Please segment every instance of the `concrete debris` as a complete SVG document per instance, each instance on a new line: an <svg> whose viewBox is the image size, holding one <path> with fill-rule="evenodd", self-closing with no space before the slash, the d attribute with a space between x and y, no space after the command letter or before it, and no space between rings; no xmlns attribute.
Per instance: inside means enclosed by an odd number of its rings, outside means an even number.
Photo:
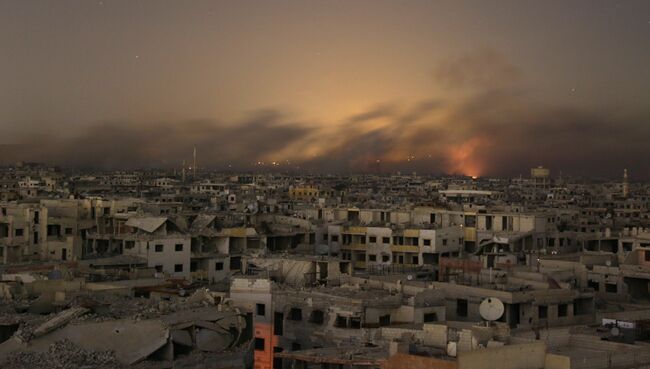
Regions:
<svg viewBox="0 0 650 369"><path fill-rule="evenodd" d="M0 367L10 369L119 369L125 369L126 367L118 362L116 358L112 352L108 350L104 351L91 351L80 347L69 340L65 339L52 343L48 346L46 351L37 353L25 351L21 351L10 354L4 361L0 361Z"/></svg>
<svg viewBox="0 0 650 369"><path fill-rule="evenodd" d="M44 323L35 329L33 333L34 337L38 337L43 335L60 327L66 324L75 318L80 316L88 312L89 310L82 307L78 307L65 310L59 313L53 318Z"/></svg>

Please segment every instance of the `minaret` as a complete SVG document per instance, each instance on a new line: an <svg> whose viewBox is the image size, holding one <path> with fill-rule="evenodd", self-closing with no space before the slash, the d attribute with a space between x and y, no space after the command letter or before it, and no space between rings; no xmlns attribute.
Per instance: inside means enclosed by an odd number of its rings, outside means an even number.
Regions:
<svg viewBox="0 0 650 369"><path fill-rule="evenodd" d="M183 160L182 165L182 182L185 183L186 177L186 165L185 160Z"/></svg>
<svg viewBox="0 0 650 369"><path fill-rule="evenodd" d="M196 175L197 157L197 152L196 147L194 147L193 156L193 168L192 166L193 172L193 180L196 180Z"/></svg>
<svg viewBox="0 0 650 369"><path fill-rule="evenodd" d="M629 189L628 174L627 169L624 169L623 180L622 193L623 191L623 197L627 198L629 194Z"/></svg>

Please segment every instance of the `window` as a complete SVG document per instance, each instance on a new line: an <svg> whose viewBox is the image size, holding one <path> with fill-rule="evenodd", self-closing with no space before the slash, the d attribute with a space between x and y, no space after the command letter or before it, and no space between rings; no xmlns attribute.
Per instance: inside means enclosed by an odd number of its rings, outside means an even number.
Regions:
<svg viewBox="0 0 650 369"><path fill-rule="evenodd" d="M595 291L599 291L599 283L596 281L588 281L588 287L592 288Z"/></svg>
<svg viewBox="0 0 650 369"><path fill-rule="evenodd" d="M559 304L558 307L558 317L566 317L568 314L568 305L566 304Z"/></svg>
<svg viewBox="0 0 650 369"><path fill-rule="evenodd" d="M446 240L448 239L442 239L442 244L443 246L447 246L448 241Z"/></svg>
<svg viewBox="0 0 650 369"><path fill-rule="evenodd" d="M646 263L648 261L650 261L650 252L646 250L647 251L644 251L645 259Z"/></svg>
<svg viewBox="0 0 650 369"><path fill-rule="evenodd" d="M175 250L176 252L180 252L183 251L183 244L176 244L175 246Z"/></svg>
<svg viewBox="0 0 650 369"><path fill-rule="evenodd" d="M380 316L379 319L379 325L382 326L389 326L391 321L391 317L390 314L385 314L387 315Z"/></svg>
<svg viewBox="0 0 650 369"><path fill-rule="evenodd" d="M548 306L543 305L539 305L538 308L538 318L541 319L547 319L548 317Z"/></svg>
<svg viewBox="0 0 650 369"><path fill-rule="evenodd" d="M369 257L369 261L374 262L376 261L376 255L372 254L370 254Z"/></svg>
<svg viewBox="0 0 650 369"><path fill-rule="evenodd" d="M426 322L433 322L437 321L437 314L434 312L430 312L432 313L425 313L423 317L423 321Z"/></svg>
<svg viewBox="0 0 650 369"><path fill-rule="evenodd" d="M301 321L302 319L302 310L299 308L291 308L290 311L289 315L289 319L295 321Z"/></svg>
<svg viewBox="0 0 650 369"><path fill-rule="evenodd" d="M338 242L339 238L338 235L332 235L331 237L331 241L334 242Z"/></svg>
<svg viewBox="0 0 650 369"><path fill-rule="evenodd" d="M265 316L265 304L256 304L256 314L260 316Z"/></svg>
<svg viewBox="0 0 650 369"><path fill-rule="evenodd" d="M155 252L163 252L163 248L164 248L162 244L156 244L155 247Z"/></svg>
<svg viewBox="0 0 650 369"><path fill-rule="evenodd" d="M369 239L369 243L376 243L377 239L375 236L370 236Z"/></svg>
<svg viewBox="0 0 650 369"><path fill-rule="evenodd" d="M284 314L280 312L274 312L274 316L273 329L274 335L283 336L283 332Z"/></svg>
<svg viewBox="0 0 650 369"><path fill-rule="evenodd" d="M174 266L174 270L176 273L183 272L183 264L175 264Z"/></svg>
<svg viewBox="0 0 650 369"><path fill-rule="evenodd" d="M390 238L388 237L383 237L382 239L382 243L385 244L389 244L390 242Z"/></svg>
<svg viewBox="0 0 650 369"><path fill-rule="evenodd" d="M65 228L65 234L68 235L72 235L73 231L73 229L71 228Z"/></svg>
<svg viewBox="0 0 650 369"><path fill-rule="evenodd" d="M390 256L385 254L383 255L382 256L382 262L389 262L390 260Z"/></svg>
<svg viewBox="0 0 650 369"><path fill-rule="evenodd" d="M255 350L258 351L264 351L265 349L265 339L263 338L255 337Z"/></svg>
<svg viewBox="0 0 650 369"><path fill-rule="evenodd" d="M361 327L361 320L360 318L352 317L350 319L350 328L356 329L360 329Z"/></svg>
<svg viewBox="0 0 650 369"><path fill-rule="evenodd" d="M457 299L457 302L456 313L458 317L467 317L468 313L468 300L464 299Z"/></svg>
<svg viewBox="0 0 650 369"><path fill-rule="evenodd" d="M292 344L292 351L299 351L301 349L301 345L298 343L294 341Z"/></svg>
<svg viewBox="0 0 650 369"><path fill-rule="evenodd" d="M216 262L215 265L215 269L216 271L220 271L223 270L224 266L224 263L222 262Z"/></svg>
<svg viewBox="0 0 650 369"><path fill-rule="evenodd" d="M311 323L322 325L324 322L324 315L323 311L319 310L313 310L310 316L309 321Z"/></svg>
<svg viewBox="0 0 650 369"><path fill-rule="evenodd" d="M413 256L412 259L412 264L413 264L417 265L419 262L419 257L417 256Z"/></svg>
<svg viewBox="0 0 650 369"><path fill-rule="evenodd" d="M15 230L15 235L16 237L23 236L23 230L22 228L18 228L16 229Z"/></svg>
<svg viewBox="0 0 650 369"><path fill-rule="evenodd" d="M361 253L360 254L356 254L356 261L365 261L366 257L365 259L365 254Z"/></svg>
<svg viewBox="0 0 650 369"><path fill-rule="evenodd" d="M163 271L163 266L161 265L157 265L156 264L155 269L157 273L162 273Z"/></svg>
<svg viewBox="0 0 650 369"><path fill-rule="evenodd" d="M617 293L617 285L615 284L605 284L605 289L607 293Z"/></svg>
<svg viewBox="0 0 650 369"><path fill-rule="evenodd" d="M431 240L429 239L423 239L423 245L426 246L430 246L431 244Z"/></svg>

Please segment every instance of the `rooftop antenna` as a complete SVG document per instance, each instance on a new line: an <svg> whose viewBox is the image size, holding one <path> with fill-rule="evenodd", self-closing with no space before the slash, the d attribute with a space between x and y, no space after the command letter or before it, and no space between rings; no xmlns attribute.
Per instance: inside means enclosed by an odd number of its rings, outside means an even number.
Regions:
<svg viewBox="0 0 650 369"><path fill-rule="evenodd" d="M194 147L193 154L193 168L192 166L193 174L193 178L194 180L196 179L196 175L197 157L197 152L196 147Z"/></svg>
<svg viewBox="0 0 650 369"><path fill-rule="evenodd" d="M627 169L624 169L623 180L623 188L622 186L623 197L627 198L629 194L629 188L628 173Z"/></svg>

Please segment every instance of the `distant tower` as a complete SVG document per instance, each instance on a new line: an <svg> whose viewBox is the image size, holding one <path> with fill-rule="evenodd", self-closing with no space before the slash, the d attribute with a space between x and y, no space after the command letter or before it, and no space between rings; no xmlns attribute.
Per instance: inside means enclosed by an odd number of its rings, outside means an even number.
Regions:
<svg viewBox="0 0 650 369"><path fill-rule="evenodd" d="M184 183L186 179L186 165L185 160L183 160L182 165L182 182Z"/></svg>
<svg viewBox="0 0 650 369"><path fill-rule="evenodd" d="M197 152L196 147L194 147L193 156L193 168L192 166L193 174L193 179L196 179L196 175L197 157Z"/></svg>
<svg viewBox="0 0 650 369"><path fill-rule="evenodd" d="M629 189L628 174L627 169L624 169L623 180L622 193L623 191L623 197L627 198L629 194Z"/></svg>

